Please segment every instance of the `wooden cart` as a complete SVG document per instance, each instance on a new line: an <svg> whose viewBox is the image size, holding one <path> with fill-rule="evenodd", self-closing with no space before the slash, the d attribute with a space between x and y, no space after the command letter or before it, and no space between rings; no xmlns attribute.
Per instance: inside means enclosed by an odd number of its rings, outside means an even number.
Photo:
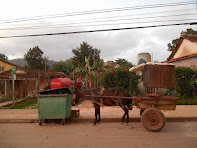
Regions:
<svg viewBox="0 0 197 148"><path fill-rule="evenodd" d="M173 88L175 85L175 80L174 65L170 64L161 64L163 63L155 64L150 63L146 64L142 64L137 66L130 69L130 72L136 72L140 71L140 73L142 76L143 85L145 89L145 95L142 97L132 97L110 96L88 96L91 97L109 98L134 99L135 103L140 110L141 120L142 123L145 128L150 131L160 131L165 125L166 120L164 114L159 110L175 110L177 101L180 98L170 96L166 96L162 95L162 89L169 88Z"/></svg>
<svg viewBox="0 0 197 148"><path fill-rule="evenodd" d="M147 64L142 64L137 66L130 69L130 72L139 72L142 76L143 85L145 89L145 97L139 98L140 99L135 99L136 105L142 110L140 111L141 117L141 121L145 128L150 131L160 131L165 125L165 117L163 113L159 110L175 110L176 108L177 99L179 99L180 98L170 96L166 96L162 95L162 90L164 90L167 88L171 88L175 87L175 76L174 67L176 67L172 64L160 63L149 63Z"/></svg>
<svg viewBox="0 0 197 148"><path fill-rule="evenodd" d="M144 127L148 130L153 132L158 131L160 131L165 125L166 120L164 114L160 111L163 110L175 110L177 101L180 98L169 96L151 95L149 95L141 97L134 96L132 97L112 96L104 96L96 95L94 96L90 95L86 95L86 97L96 98L100 98L105 99L105 98L122 99L133 99L135 102L136 106L140 109L141 121Z"/></svg>

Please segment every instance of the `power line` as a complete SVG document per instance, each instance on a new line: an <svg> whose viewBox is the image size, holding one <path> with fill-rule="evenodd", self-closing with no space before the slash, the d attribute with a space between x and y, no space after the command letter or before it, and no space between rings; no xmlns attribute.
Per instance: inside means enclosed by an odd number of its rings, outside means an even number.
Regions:
<svg viewBox="0 0 197 148"><path fill-rule="evenodd" d="M147 15L154 14L162 13L160 14L165 13L170 13L168 12L173 13L181 11L182 12L186 11L190 11L193 9L189 8L191 9L183 9L168 11L159 11L148 13L146 13L142 14L144 13L129 15L125 15L117 16L105 17L95 18L87 19L83 19L79 20L81 19L73 20L71 21L73 22L77 21L92 20L102 19L117 18L125 17L140 16Z"/></svg>
<svg viewBox="0 0 197 148"><path fill-rule="evenodd" d="M31 37L46 36L61 35L76 34L86 33L101 32L113 31L122 30L131 30L135 29L150 28L157 27L172 26L188 25L192 25L197 24L197 22L187 22L187 23L171 24L156 25L150 26L133 27L123 28L119 28L107 29L95 30L83 31L67 32L56 33L40 34L35 34L27 35L11 36L1 36L0 38L12 38L27 37Z"/></svg>
<svg viewBox="0 0 197 148"><path fill-rule="evenodd" d="M46 25L33 26L27 27L22 27L8 28L4 28L0 29L1 30L17 30L34 29L43 29L42 27L44 27L44 29L50 28L57 28L74 27L79 27L82 25L78 26L74 26L73 25L80 24L84 24L95 23L100 22L98 23L105 22L113 22L120 21L125 20L123 21L135 20L146 19L150 19L161 18L170 17L185 16L196 15L196 13L192 13L194 14L181 14L173 15L153 16L140 18L136 17L138 18L130 18L120 19L100 21L96 21L80 22L74 23L62 24ZM131 23L119 23L122 24L127 24L144 23L151 23L149 22L133 22ZM100 24L96 25L84 25L87 26L92 26L107 25L105 24ZM72 26L70 26L68 25L72 25ZM193 18L192 20L194 20ZM177 21L176 19L175 21ZM112 25L114 25L113 23Z"/></svg>
<svg viewBox="0 0 197 148"><path fill-rule="evenodd" d="M17 22L31 21L43 19L48 19L53 18L64 17L73 16L84 15L95 14L104 13L115 12L124 11L140 9L145 9L156 8L167 7L182 6L194 4L196 4L196 2L194 1L190 1L188 2L172 3L163 4L149 5L140 6L130 7L117 8L109 9L95 10L91 11L87 11L79 12L58 14L45 16L36 16L27 18L23 18L8 20L4 20L0 22L0 24L16 23Z"/></svg>

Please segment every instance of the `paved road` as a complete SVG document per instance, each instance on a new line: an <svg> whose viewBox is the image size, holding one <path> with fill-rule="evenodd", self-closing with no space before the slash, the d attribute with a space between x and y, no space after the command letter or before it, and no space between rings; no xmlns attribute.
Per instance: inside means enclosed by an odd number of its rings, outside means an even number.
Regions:
<svg viewBox="0 0 197 148"><path fill-rule="evenodd" d="M38 119L38 110L36 109L0 109L0 119L10 119L8 120L17 119ZM163 111L165 117L170 118L177 118L188 117L192 117L196 118L197 116L197 105L177 105L176 110L171 110ZM94 119L95 114L95 110L91 102L89 101L84 101L81 105L72 107L72 109L80 109L80 119ZM124 113L122 109L119 107L116 106L112 107L101 107L101 118L120 118L122 117ZM131 119L134 118L140 118L140 109L136 108L133 109L133 110L129 112L129 115Z"/></svg>
<svg viewBox="0 0 197 148"><path fill-rule="evenodd" d="M44 147L51 148L59 147L74 148L110 148L108 147L117 148L122 148L126 147L133 148L182 148L196 148L197 144L197 122L172 122L167 123L162 132L149 132L145 130L141 123L131 123L127 126L125 126L120 123L100 123L96 126L92 126L91 124L84 123L76 124L74 123L63 126L57 123L53 124L44 124L42 127L35 123L30 124L28 123L19 124L15 123L0 123L0 148L33 148L37 147L46 148Z"/></svg>

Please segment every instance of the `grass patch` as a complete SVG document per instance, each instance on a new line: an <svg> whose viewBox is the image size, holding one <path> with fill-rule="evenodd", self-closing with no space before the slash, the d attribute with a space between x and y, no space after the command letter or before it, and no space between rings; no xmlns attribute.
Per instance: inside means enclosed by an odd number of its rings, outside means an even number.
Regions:
<svg viewBox="0 0 197 148"><path fill-rule="evenodd" d="M190 99L180 98L177 102L178 105L197 105L197 97L194 97Z"/></svg>
<svg viewBox="0 0 197 148"><path fill-rule="evenodd" d="M32 99L19 103L15 103L15 104L8 107L8 109L23 109L31 106L35 104L37 104L37 99Z"/></svg>

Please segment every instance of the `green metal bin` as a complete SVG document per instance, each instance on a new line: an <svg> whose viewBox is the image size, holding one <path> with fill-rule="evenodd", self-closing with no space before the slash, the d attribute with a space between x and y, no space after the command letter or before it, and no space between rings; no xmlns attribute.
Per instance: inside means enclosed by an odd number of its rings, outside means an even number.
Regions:
<svg viewBox="0 0 197 148"><path fill-rule="evenodd" d="M42 122L46 119L62 119L62 125L66 124L65 123L65 119L67 119L71 117L71 106L72 94L53 94L49 95L39 95L38 98L38 117L40 120L39 124L42 125Z"/></svg>

